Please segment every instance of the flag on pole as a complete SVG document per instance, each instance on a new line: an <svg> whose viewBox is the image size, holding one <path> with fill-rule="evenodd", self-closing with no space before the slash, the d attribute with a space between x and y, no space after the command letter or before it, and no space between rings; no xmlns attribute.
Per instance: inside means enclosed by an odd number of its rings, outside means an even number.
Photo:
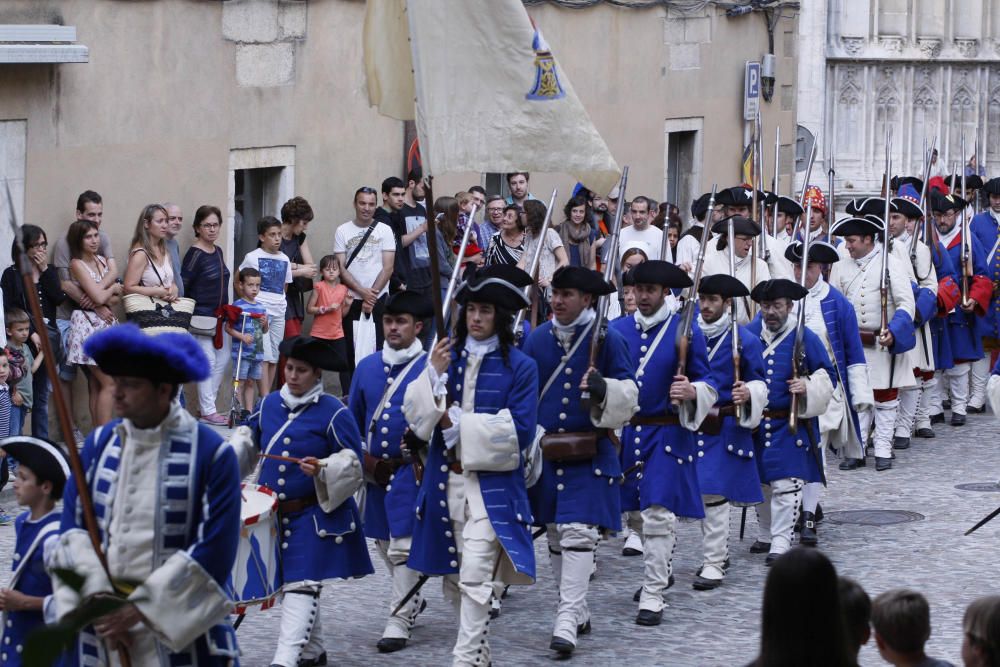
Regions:
<svg viewBox="0 0 1000 667"><path fill-rule="evenodd" d="M751 141L744 149L741 162L741 182L755 187L753 171L753 150L755 139L751 139Z"/></svg>
<svg viewBox="0 0 1000 667"><path fill-rule="evenodd" d="M369 100L382 114L402 120L415 119L425 173L538 171L568 173L597 193L607 193L619 182L621 171L542 35L519 0L368 0L364 31L364 50Z"/></svg>

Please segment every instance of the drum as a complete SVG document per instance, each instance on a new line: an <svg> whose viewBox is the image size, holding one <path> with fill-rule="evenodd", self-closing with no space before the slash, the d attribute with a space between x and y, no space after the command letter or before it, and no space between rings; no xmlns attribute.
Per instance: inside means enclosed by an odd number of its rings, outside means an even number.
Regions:
<svg viewBox="0 0 1000 667"><path fill-rule="evenodd" d="M261 610L273 606L281 585L279 528L277 509L278 500L275 492L265 486L245 483L241 485L242 494L240 538L234 568L226 587L227 593L236 604L236 613L244 614L249 606L259 606Z"/></svg>

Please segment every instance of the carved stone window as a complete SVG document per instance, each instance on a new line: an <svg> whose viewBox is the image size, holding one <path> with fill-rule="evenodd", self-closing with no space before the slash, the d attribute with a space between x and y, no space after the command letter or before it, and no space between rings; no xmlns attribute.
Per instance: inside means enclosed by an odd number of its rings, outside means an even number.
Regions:
<svg viewBox="0 0 1000 667"><path fill-rule="evenodd" d="M843 67L840 72L837 100L837 111L838 121L835 130L837 134L836 141L838 152L848 156L860 157L863 152L864 122L864 94L860 83L861 73L859 67Z"/></svg>
<svg viewBox="0 0 1000 667"><path fill-rule="evenodd" d="M953 93L950 101L948 165L946 171L957 163L964 165L973 151L977 127L977 116L974 90L970 86L968 71L958 71L953 84ZM966 144L966 155L962 155L961 141L964 134Z"/></svg>
<svg viewBox="0 0 1000 667"><path fill-rule="evenodd" d="M912 100L912 140L911 151L914 173L922 173L925 145L929 146L938 132L939 122L940 100L936 79L930 68L917 69L914 79L915 90Z"/></svg>
<svg viewBox="0 0 1000 667"><path fill-rule="evenodd" d="M901 98L897 85L897 81L902 72L891 68L882 68L877 78L877 87L874 100L874 124L873 153L879 161L885 150L885 137L888 126L893 128L893 143L898 152L901 145L900 126L900 102Z"/></svg>

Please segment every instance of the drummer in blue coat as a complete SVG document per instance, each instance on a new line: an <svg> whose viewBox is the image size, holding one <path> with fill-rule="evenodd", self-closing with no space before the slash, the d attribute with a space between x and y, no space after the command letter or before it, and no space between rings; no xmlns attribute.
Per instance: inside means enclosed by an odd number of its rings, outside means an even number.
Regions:
<svg viewBox="0 0 1000 667"><path fill-rule="evenodd" d="M981 413L985 411L986 393L986 386L991 370L991 358L1000 348L1000 288L1000 241L1000 182L1000 178L992 178L982 186L989 197L989 207L974 217L970 224L972 235L977 238L981 247L986 252L987 276L995 286L991 297L989 309L984 319L983 340L984 355L971 365L971 386L968 413Z"/></svg>
<svg viewBox="0 0 1000 667"><path fill-rule="evenodd" d="M805 310L805 326L821 340L832 362L835 373L835 387L829 408L818 417L822 463L825 469L827 446L837 450L844 459L840 466L841 470L850 470L864 465L864 448L858 413L874 409L874 394L868 378L868 371L854 307L843 294L824 280L823 274L828 273L831 265L841 260L840 253L830 244L820 241L810 244L805 280L808 293L800 303ZM806 546L815 546L818 542L816 527L816 514L824 486L821 482L809 482L803 491L800 543ZM794 275L801 281L803 244L796 241L787 248L786 255L795 266Z"/></svg>
<svg viewBox="0 0 1000 667"><path fill-rule="evenodd" d="M342 370L344 362L327 342L306 335L283 340L279 350L286 359L284 386L262 399L257 413L251 415L248 426L239 428L231 441L240 456L242 473L255 461L254 454L261 452L254 481L278 492L281 537L282 611L277 647L271 665L285 667L299 667L326 664L319 612L319 597L324 583L332 580L361 577L373 572L362 528L361 518L353 495L363 484L361 460L363 453L358 426L349 410L336 398L323 392L322 370Z"/></svg>
<svg viewBox="0 0 1000 667"><path fill-rule="evenodd" d="M731 503L744 507L761 503L763 498L756 464L752 431L759 423L768 400L760 339L741 325L738 330L740 368L738 381L734 375L732 325L732 299L749 296L749 292L740 280L728 275L716 274L702 278L698 286L699 304L698 324L706 340L708 361L718 395L716 404L696 432L698 457L697 474L705 515L702 524L703 544L703 560L693 582L694 590L712 590L721 585L728 569Z"/></svg>
<svg viewBox="0 0 1000 667"><path fill-rule="evenodd" d="M594 553L601 535L621 529L621 501L618 483L622 472L617 446L612 441L613 431L623 426L637 410L638 391L631 358L624 339L615 328L609 328L599 347L594 365L590 365L589 348L597 321L594 306L601 295L611 294L614 290L597 272L579 267L564 267L553 274L551 304L554 317L531 333L523 350L537 362L541 391L536 397L538 405L538 425L547 433L541 442L544 461L541 479L529 491L536 525L545 526L554 576L559 585L560 599L550 648L565 656L575 650L578 633L590 633L590 613L586 598L594 562ZM581 391L589 392L588 402L583 404Z"/></svg>
<svg viewBox="0 0 1000 667"><path fill-rule="evenodd" d="M955 195L937 195L931 197L931 205L940 239L956 269L956 279L959 285L966 284L966 301L957 305L947 316L947 324L951 355L954 365L943 372L943 378L939 378L939 395L946 391L940 380L944 379L951 397L951 426L965 425L970 389L970 376L972 363L983 358L983 335L987 328L986 317L990 310L994 288L992 280L988 277L990 270L983 246L976 235L970 233L969 244L971 251L971 275L963 279L963 250L962 227L959 223L959 216L966 206L966 201Z"/></svg>
<svg viewBox="0 0 1000 667"><path fill-rule="evenodd" d="M409 566L423 573L445 575L445 594L459 609L459 629L453 652L453 665L489 665L488 626L495 580L507 584L532 584L535 577L535 562L530 530L532 517L526 491L525 461L536 434L538 376L534 362L515 347L512 329L514 312L529 305L523 291L532 279L517 267L494 265L467 277L455 297L461 305L455 339L438 340L422 373L406 387L403 412L416 439L407 438L408 450L426 457L425 473L418 492Z"/></svg>
<svg viewBox="0 0 1000 667"><path fill-rule="evenodd" d="M390 296L385 305L382 320L384 348L359 361L349 392L349 409L362 429L366 491L364 506L364 530L367 537L375 539L375 546L391 574L390 616L376 649L384 653L398 651L406 646L415 618L426 604L418 591L395 615L391 614L419 581L419 573L407 566L411 543L418 485L416 473L410 460L403 457L401 443L408 426L402 411L406 388L426 367L426 359L421 340L423 321L432 317L432 305L426 297L414 291L403 291Z"/></svg>
<svg viewBox="0 0 1000 667"><path fill-rule="evenodd" d="M683 323L669 290L690 287L693 282L683 270L666 261L647 261L632 269L637 311L630 316L614 322L610 327L625 340L631 364L635 367L639 409L622 431L623 460L628 476L637 476L638 482L623 498L623 508L638 509L641 525L629 526L644 536L644 575L636 623L645 626L660 625L665 593L670 584L673 551L676 545L677 516L698 519L704 517L695 465L696 448L693 434L716 401L717 393L711 381L704 338L694 321L682 375L676 343Z"/></svg>
<svg viewBox="0 0 1000 667"><path fill-rule="evenodd" d="M28 436L13 436L0 441L0 449L19 462L13 486L18 504L28 509L15 519L15 542L12 563L13 573L5 588L0 589L0 637L0 666L15 667L22 665L22 653L26 638L35 629L44 625L43 608L52 595L52 583L45 566L45 552L56 546L60 522L60 513L55 507L70 473L64 454L57 446L45 440Z"/></svg>
<svg viewBox="0 0 1000 667"><path fill-rule="evenodd" d="M769 566L776 558L790 549L803 489L806 483L823 480L819 462L819 438L816 417L828 409L835 386L835 372L821 340L806 327L798 333L796 318L790 317L796 302L805 297L808 291L798 284L782 278L759 283L750 294L760 305L760 313L747 328L759 337L764 348L765 380L769 391L768 406L755 436L756 457L765 500L757 509L759 537L751 547L751 553L768 553L766 562ZM802 335L802 374L794 378L793 360L797 335ZM793 395L797 395L797 431L793 433L789 424Z"/></svg>

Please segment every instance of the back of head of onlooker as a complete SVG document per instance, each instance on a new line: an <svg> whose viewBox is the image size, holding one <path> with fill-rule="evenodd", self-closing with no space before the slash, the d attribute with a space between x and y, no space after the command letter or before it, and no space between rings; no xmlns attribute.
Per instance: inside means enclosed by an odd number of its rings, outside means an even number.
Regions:
<svg viewBox="0 0 1000 667"><path fill-rule="evenodd" d="M966 610L963 620L963 634L962 657L966 667L1000 667L1000 596L995 595L980 598L972 602Z"/></svg>
<svg viewBox="0 0 1000 667"><path fill-rule="evenodd" d="M869 641L871 632L870 624L872 604L870 598L863 588L855 580L845 577L839 577L838 586L842 613L844 620L844 625L850 652L854 659L853 664L857 664L857 656L861 647Z"/></svg>
<svg viewBox="0 0 1000 667"><path fill-rule="evenodd" d="M827 557L817 550L797 547L782 555L775 561L767 577L763 596L760 656L754 664L758 667L780 667L796 665L809 665L813 667L840 667L851 664L840 605L836 570Z"/></svg>
<svg viewBox="0 0 1000 667"><path fill-rule="evenodd" d="M871 618L877 646L882 657L892 664L900 664L923 656L925 643L929 639L931 632L929 604L923 595L915 591L904 589L894 589L878 595L873 601Z"/></svg>

